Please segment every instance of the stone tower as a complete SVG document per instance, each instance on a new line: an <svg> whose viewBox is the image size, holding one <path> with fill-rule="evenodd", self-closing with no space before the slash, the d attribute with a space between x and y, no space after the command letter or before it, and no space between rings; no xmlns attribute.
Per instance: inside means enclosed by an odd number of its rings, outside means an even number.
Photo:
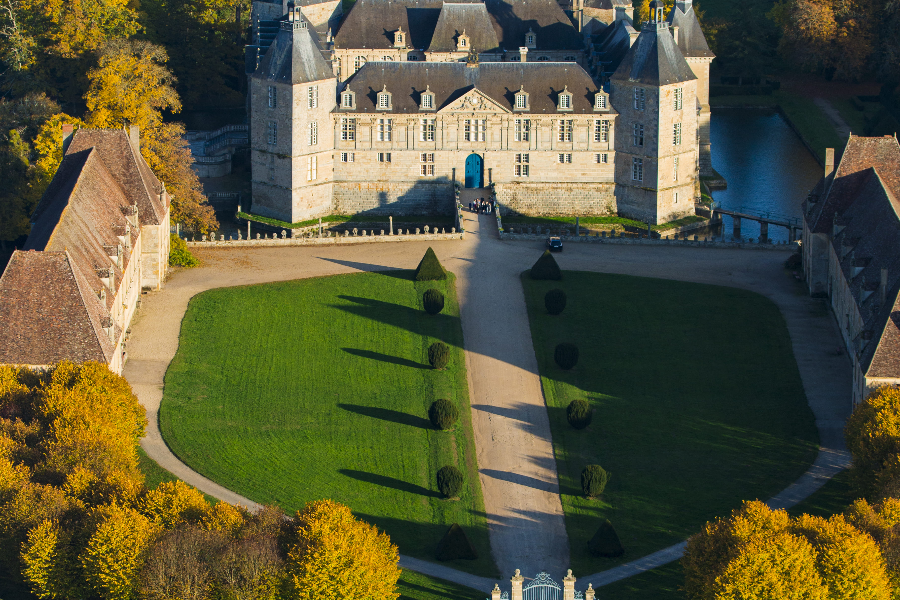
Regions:
<svg viewBox="0 0 900 600"><path fill-rule="evenodd" d="M295 222L330 213L332 206L334 132L331 113L335 106L336 79L331 65L324 58L315 32L299 8L291 8L280 24L278 33L250 80L250 138L252 173L253 213L290 222Z"/></svg>
<svg viewBox="0 0 900 600"><path fill-rule="evenodd" d="M615 173L617 205L620 214L655 224L672 220L694 213L694 199L698 185L698 146L697 79L675 43L667 22L663 20L663 0L654 0L651 4L653 19L642 26L641 32L610 79L612 87L611 102L619 115L615 124Z"/></svg>
<svg viewBox="0 0 900 600"><path fill-rule="evenodd" d="M704 176L713 176L711 158L709 88L710 65L715 56L709 48L692 5L692 0L677 0L668 17L668 21L677 45L697 79L697 97L699 104L699 154L700 174Z"/></svg>

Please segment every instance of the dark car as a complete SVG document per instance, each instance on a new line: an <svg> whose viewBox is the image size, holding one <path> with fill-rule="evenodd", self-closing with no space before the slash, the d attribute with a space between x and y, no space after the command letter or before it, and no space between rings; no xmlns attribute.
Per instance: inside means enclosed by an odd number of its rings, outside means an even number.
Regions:
<svg viewBox="0 0 900 600"><path fill-rule="evenodd" d="M548 249L552 252L557 251L561 252L563 250L563 246L562 241L560 237L548 237L547 243Z"/></svg>

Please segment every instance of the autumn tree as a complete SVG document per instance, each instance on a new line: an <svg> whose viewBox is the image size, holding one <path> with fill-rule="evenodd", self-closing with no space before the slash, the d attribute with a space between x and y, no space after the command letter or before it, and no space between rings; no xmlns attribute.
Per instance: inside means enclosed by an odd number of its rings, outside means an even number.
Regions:
<svg viewBox="0 0 900 600"><path fill-rule="evenodd" d="M900 452L900 390L888 386L874 392L854 409L845 427L845 435L847 446L853 457L852 473L861 493L865 495L877 495L881 488L900 478L900 467L897 463Z"/></svg>
<svg viewBox="0 0 900 600"><path fill-rule="evenodd" d="M398 552L386 534L378 532L375 527L355 518L347 507L330 500L311 502L296 517L296 531L286 559L286 577L284 595L292 600L340 600L351 597L367 600L397 599L396 584L401 572L397 566Z"/></svg>
<svg viewBox="0 0 900 600"><path fill-rule="evenodd" d="M198 178L191 167L192 161L190 151L183 137L185 132L181 123L163 123L163 111L178 112L181 108L180 98L172 86L175 80L166 66L168 55L164 49L147 41L113 41L104 47L97 67L88 74L91 83L85 99L89 111L86 117L87 126L113 128L127 123L141 127L141 153L153 171L167 187L172 199L172 218L190 229L205 233L218 227L213 209L207 202Z"/></svg>

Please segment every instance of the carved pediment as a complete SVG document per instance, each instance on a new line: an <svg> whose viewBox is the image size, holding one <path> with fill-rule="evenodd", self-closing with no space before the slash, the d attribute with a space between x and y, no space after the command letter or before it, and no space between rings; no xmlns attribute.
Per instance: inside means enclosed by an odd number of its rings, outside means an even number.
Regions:
<svg viewBox="0 0 900 600"><path fill-rule="evenodd" d="M444 113L464 112L469 113L489 113L493 114L510 113L511 111L502 106L492 99L487 96L477 89L472 89L464 95L451 103L439 112Z"/></svg>

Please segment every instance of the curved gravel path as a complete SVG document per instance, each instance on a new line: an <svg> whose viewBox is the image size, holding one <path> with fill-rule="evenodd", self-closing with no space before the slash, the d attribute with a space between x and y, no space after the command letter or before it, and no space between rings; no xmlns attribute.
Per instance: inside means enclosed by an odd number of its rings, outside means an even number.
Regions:
<svg viewBox="0 0 900 600"><path fill-rule="evenodd" d="M148 412L148 433L141 445L151 458L181 479L222 500L252 508L258 505L197 474L173 456L158 431L158 411L165 372L177 349L181 321L190 298L207 289L355 272L414 267L430 244L446 267L457 275L479 467L489 523L492 552L504 578L513 571L564 573L569 558L548 423L518 275L532 264L543 248L535 242L502 242L496 238L493 217L468 215L466 240L329 247L303 247L197 251L204 267L174 273L163 291L145 294L131 329L125 375ZM789 506L801 501L848 464L841 431L850 409L850 369L831 316L819 301L808 298L800 284L783 275L781 264L787 255L779 252L675 247L571 244L558 258L561 268L635 275L738 287L761 293L776 302L785 318L809 403L815 415L823 449L811 470L770 502L774 506ZM598 587L678 559L684 547L679 544L633 562L578 580ZM493 581L404 555L400 566L485 591L492 589Z"/></svg>

